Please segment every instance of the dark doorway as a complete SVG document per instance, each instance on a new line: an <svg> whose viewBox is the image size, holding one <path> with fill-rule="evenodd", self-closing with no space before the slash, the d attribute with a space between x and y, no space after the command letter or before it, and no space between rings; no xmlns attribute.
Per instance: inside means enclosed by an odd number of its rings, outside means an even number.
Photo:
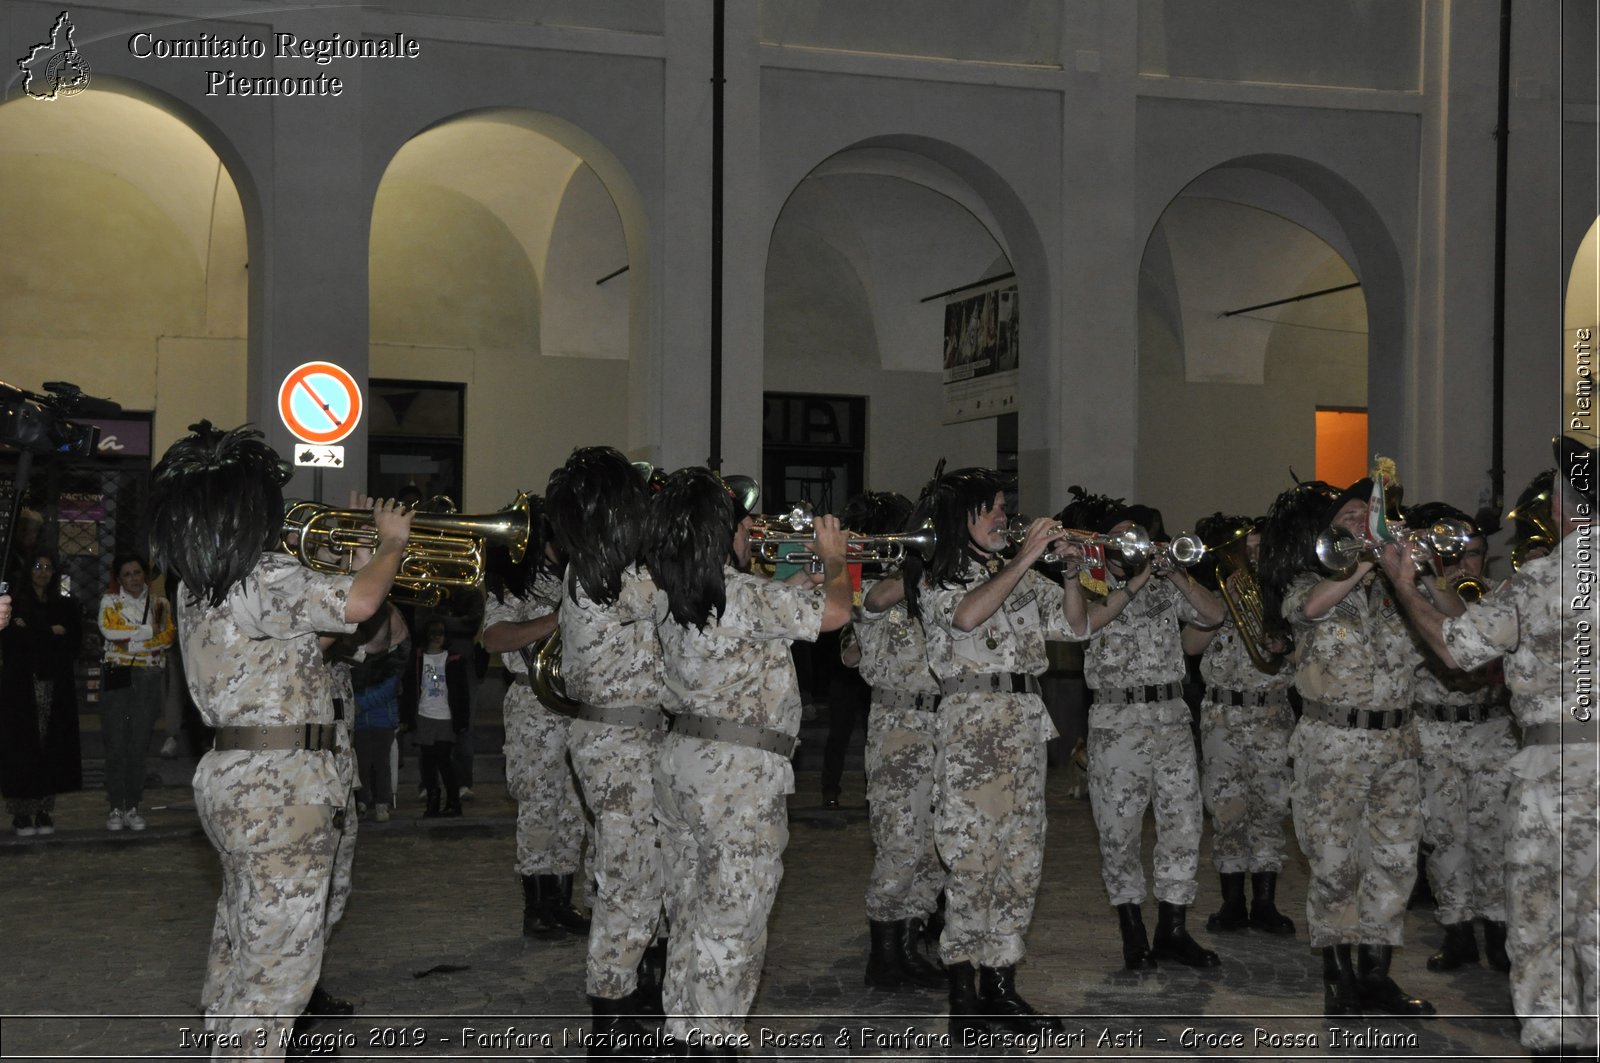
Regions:
<svg viewBox="0 0 1600 1063"><path fill-rule="evenodd" d="M465 384L375 379L369 383L370 420L368 489L374 497L413 498L424 501L444 495L460 510L463 498Z"/></svg>
<svg viewBox="0 0 1600 1063"><path fill-rule="evenodd" d="M849 499L863 490L866 397L767 392L764 399L762 488L764 513L781 513L801 502L808 502L817 513L840 513Z"/></svg>

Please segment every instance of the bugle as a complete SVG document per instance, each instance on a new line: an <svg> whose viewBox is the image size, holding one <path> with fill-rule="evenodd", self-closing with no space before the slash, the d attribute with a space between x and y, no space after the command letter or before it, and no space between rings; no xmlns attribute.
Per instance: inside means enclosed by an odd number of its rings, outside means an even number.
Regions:
<svg viewBox="0 0 1600 1063"><path fill-rule="evenodd" d="M1413 529L1401 524L1389 524L1389 528L1396 536L1396 545L1412 544L1414 560L1420 569L1429 565L1434 558L1447 560L1460 556L1474 534L1471 526L1457 519L1444 518L1424 528ZM1335 578L1348 578L1363 560L1376 560L1384 544L1353 535L1341 527L1330 527L1318 535L1315 544L1315 552L1320 565Z"/></svg>
<svg viewBox="0 0 1600 1063"><path fill-rule="evenodd" d="M414 513L404 553L394 583L394 597L424 605L438 604L447 588L482 587L487 542L505 545L514 561L520 561L528 548L532 528L528 496L521 492L508 508L490 514ZM308 501L289 503L283 522L282 549L312 570L345 575L352 571L355 551L377 548L378 536L371 511L335 508Z"/></svg>

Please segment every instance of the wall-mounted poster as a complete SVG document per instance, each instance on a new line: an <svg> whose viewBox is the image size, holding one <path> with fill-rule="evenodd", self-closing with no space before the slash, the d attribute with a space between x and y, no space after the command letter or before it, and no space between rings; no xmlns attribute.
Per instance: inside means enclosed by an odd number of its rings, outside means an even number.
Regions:
<svg viewBox="0 0 1600 1063"><path fill-rule="evenodd" d="M948 298L945 309L943 370L944 388L944 424L997 416L1017 411L1019 366L1018 289L1015 281L1007 278Z"/></svg>

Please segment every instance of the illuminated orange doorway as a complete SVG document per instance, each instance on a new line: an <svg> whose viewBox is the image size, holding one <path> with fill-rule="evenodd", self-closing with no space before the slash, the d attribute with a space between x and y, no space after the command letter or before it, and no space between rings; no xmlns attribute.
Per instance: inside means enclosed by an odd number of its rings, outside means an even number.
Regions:
<svg viewBox="0 0 1600 1063"><path fill-rule="evenodd" d="M1368 475L1367 447L1368 433L1368 415L1365 409L1319 407L1316 411L1316 478L1342 488Z"/></svg>

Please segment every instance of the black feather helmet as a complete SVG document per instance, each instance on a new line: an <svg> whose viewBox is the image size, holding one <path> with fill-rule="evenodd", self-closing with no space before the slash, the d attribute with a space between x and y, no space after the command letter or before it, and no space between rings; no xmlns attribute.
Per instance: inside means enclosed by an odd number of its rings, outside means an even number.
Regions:
<svg viewBox="0 0 1600 1063"><path fill-rule="evenodd" d="M846 505L841 519L844 527L865 536L879 536L897 533L905 529L913 507L911 501L903 495L892 492L866 492L852 498Z"/></svg>
<svg viewBox="0 0 1600 1063"><path fill-rule="evenodd" d="M1270 618L1280 618L1282 596L1296 576L1303 572L1320 570L1315 551L1316 537L1328 526L1329 508L1340 495L1338 490L1323 481L1307 481L1281 493L1271 506L1261 528L1262 538L1259 569L1259 582L1262 590L1264 611Z"/></svg>
<svg viewBox="0 0 1600 1063"><path fill-rule="evenodd" d="M552 472L547 485L545 507L554 541L567 560L567 593L576 602L576 587L581 584L587 597L603 606L614 602L620 593L622 576L627 567L639 560L650 496L646 482L620 451L604 446L575 449L564 464Z"/></svg>
<svg viewBox="0 0 1600 1063"><path fill-rule="evenodd" d="M673 472L651 502L645 528L643 557L657 586L667 595L671 617L679 624L703 629L715 616L719 618L726 604L724 570L731 557L736 529L747 514L742 501L736 500L723 480L707 469L696 467Z"/></svg>
<svg viewBox="0 0 1600 1063"><path fill-rule="evenodd" d="M153 471L150 500L152 553L155 563L175 573L192 599L220 605L228 593L256 567L263 553L276 548L282 538L284 509L282 488L293 472L260 431L248 425L223 432L204 420L190 427L191 435L172 443Z"/></svg>
<svg viewBox="0 0 1600 1063"><path fill-rule="evenodd" d="M1233 547L1254 530L1257 522L1252 518L1236 515L1227 515L1219 511L1196 522L1196 531L1207 548L1205 557L1190 569L1190 573L1205 586L1213 590L1218 590L1217 566L1221 558L1219 551Z"/></svg>

